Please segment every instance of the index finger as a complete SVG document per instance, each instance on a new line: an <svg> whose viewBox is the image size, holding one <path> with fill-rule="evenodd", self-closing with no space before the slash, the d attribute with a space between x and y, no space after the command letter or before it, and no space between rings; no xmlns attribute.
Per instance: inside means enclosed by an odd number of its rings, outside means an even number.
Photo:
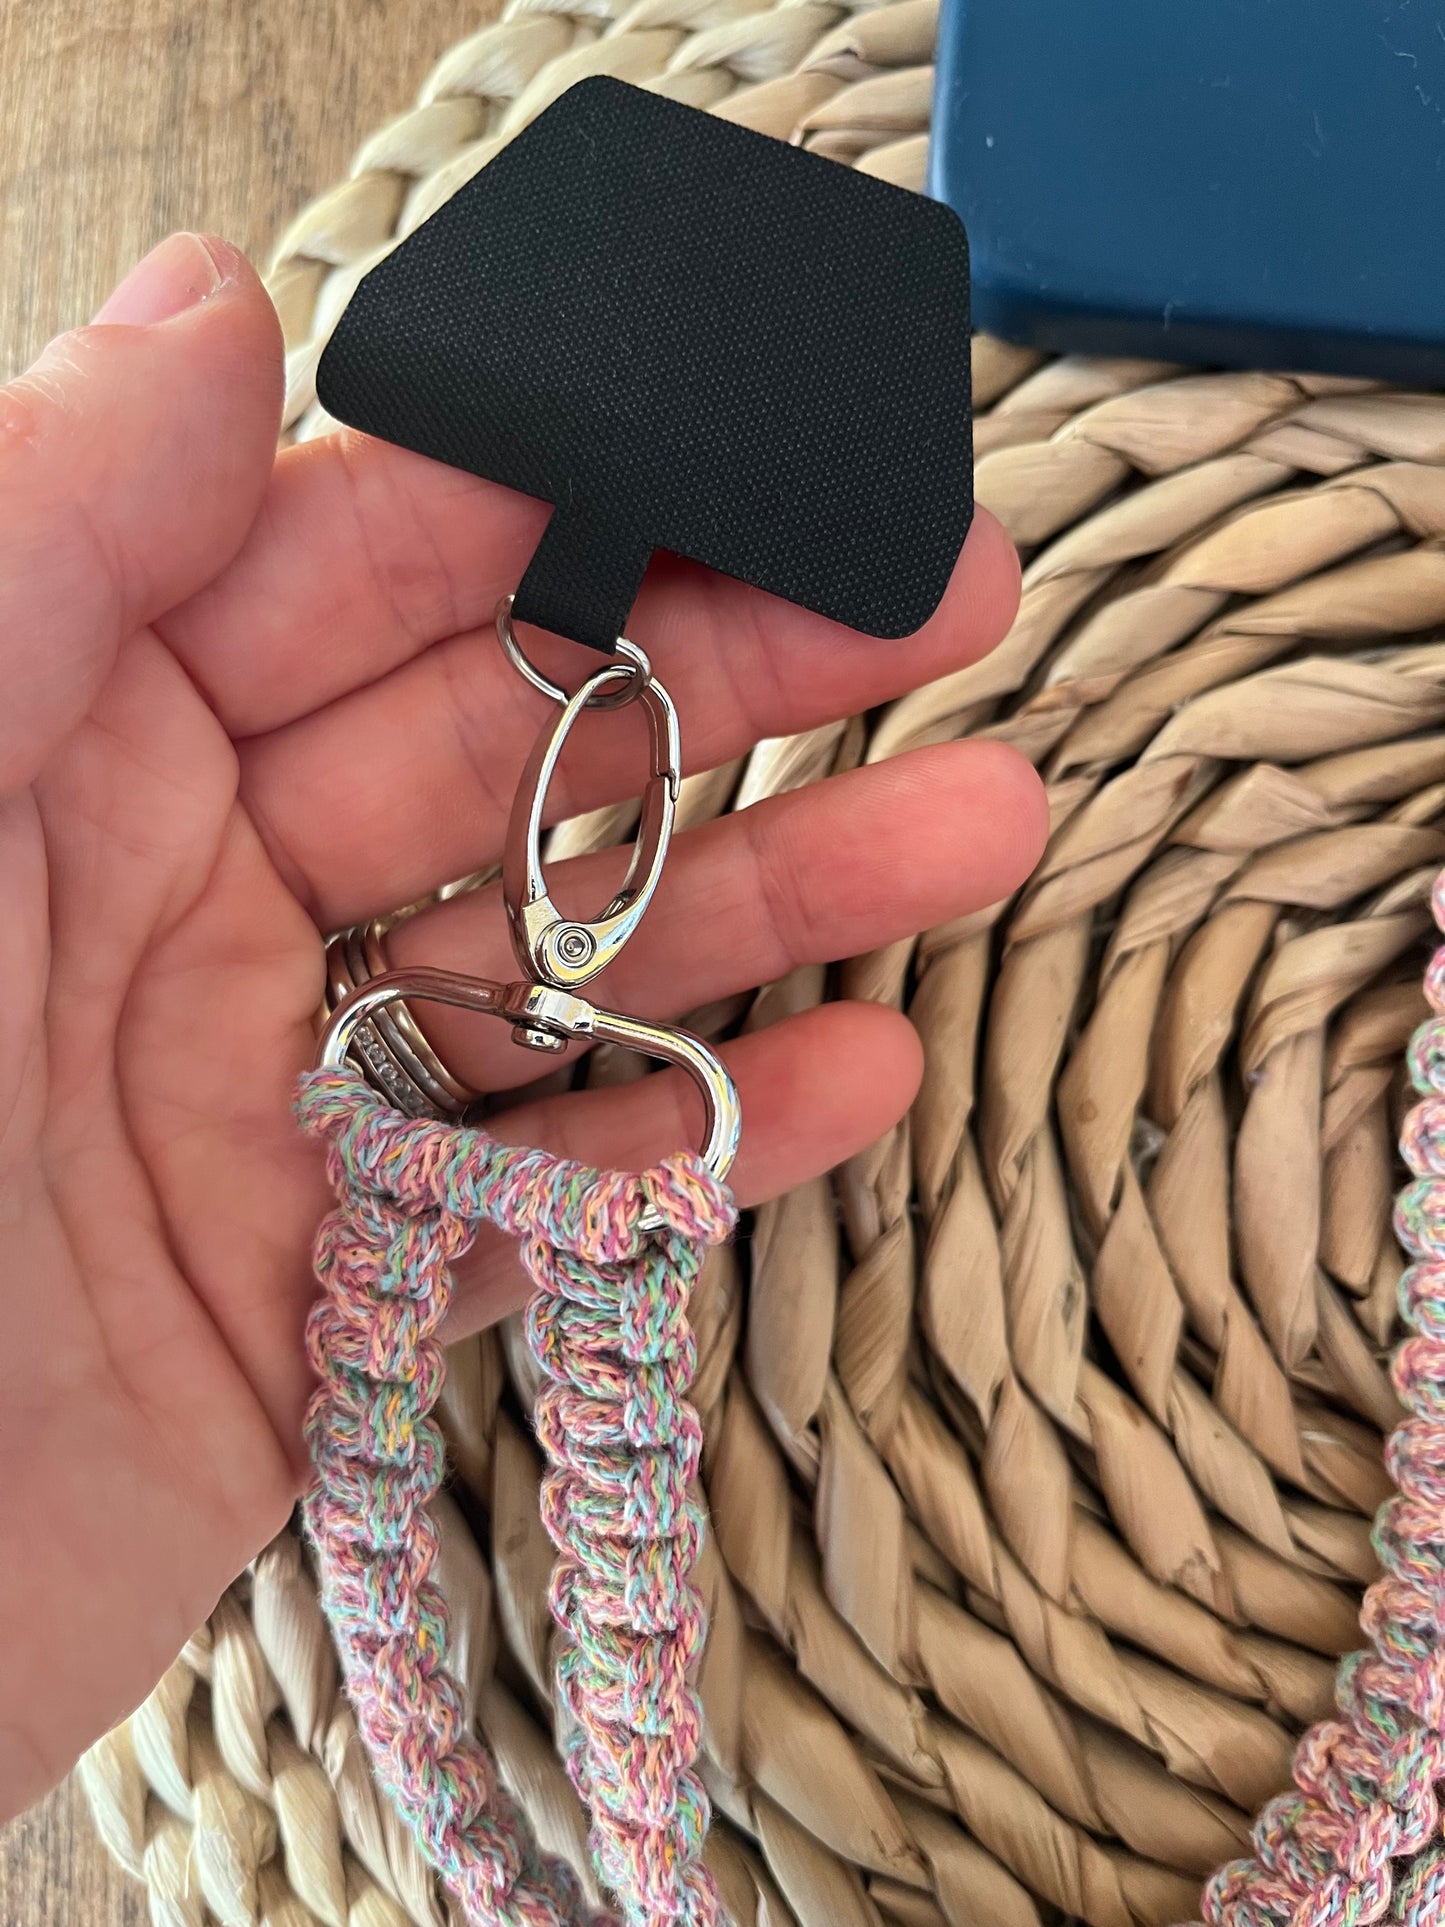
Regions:
<svg viewBox="0 0 1445 1927"><path fill-rule="evenodd" d="M211 585L169 614L157 627L234 738L274 732L388 676L438 643L488 625L499 597L514 590L552 512L548 505L402 449L348 431L281 453L260 513L242 550ZM664 673L686 655L716 656L726 678L757 684L779 662L790 681L850 691L867 684L890 685L889 654L909 665L904 688L987 652L1009 626L1017 594L1017 571L1006 535L981 509L942 610L915 638L883 643L696 568L655 560L638 604L638 632ZM824 699L819 714L850 713L851 701L835 711Z"/></svg>
<svg viewBox="0 0 1445 1927"><path fill-rule="evenodd" d="M491 638L474 633L441 641L369 686L239 746L243 799L281 876L322 922L345 921L419 898L450 879L486 866L501 849L519 766L550 706L523 682ZM684 771L710 769L746 753L761 739L793 735L873 708L983 655L1005 632L1016 605L1018 571L1012 548L996 521L979 514L937 615L914 636L890 642L869 638L693 565L666 562L651 571L629 626L674 698L681 722ZM550 822L637 794L637 722L620 729L597 717L546 791Z"/></svg>

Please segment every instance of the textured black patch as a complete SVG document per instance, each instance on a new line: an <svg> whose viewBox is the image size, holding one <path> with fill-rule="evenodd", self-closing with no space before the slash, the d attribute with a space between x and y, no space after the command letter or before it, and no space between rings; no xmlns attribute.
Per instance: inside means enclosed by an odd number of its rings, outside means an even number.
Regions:
<svg viewBox="0 0 1445 1927"><path fill-rule="evenodd" d="M555 512L518 590L516 616L602 650L614 646L655 547L687 556L865 632L892 637L915 631L938 605L972 516L967 241L951 210L834 163L609 78L591 78L566 93L362 280L319 364L319 399L341 421L553 503Z"/></svg>

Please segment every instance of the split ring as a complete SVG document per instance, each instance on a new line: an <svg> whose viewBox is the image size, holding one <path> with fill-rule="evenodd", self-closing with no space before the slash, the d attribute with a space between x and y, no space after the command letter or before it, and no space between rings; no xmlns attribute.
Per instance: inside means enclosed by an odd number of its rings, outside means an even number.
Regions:
<svg viewBox="0 0 1445 1927"><path fill-rule="evenodd" d="M516 636L512 616L514 597L509 594L499 601L495 614L496 634L508 659L531 687L558 704L565 706L570 700L568 692L546 675L528 658ZM642 648L624 637L618 637L609 666L629 669L632 673L621 687L608 692L596 693L589 698L588 707L605 710L620 709L635 700L653 679L650 659Z"/></svg>

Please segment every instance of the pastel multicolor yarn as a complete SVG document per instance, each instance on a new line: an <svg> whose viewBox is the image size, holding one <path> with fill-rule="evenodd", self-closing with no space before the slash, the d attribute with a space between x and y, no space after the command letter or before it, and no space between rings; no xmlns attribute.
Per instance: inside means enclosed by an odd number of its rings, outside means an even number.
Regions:
<svg viewBox="0 0 1445 1927"><path fill-rule="evenodd" d="M432 1577L438 1542L427 1506L443 1475L443 1439L430 1416L445 1372L437 1333L451 1296L451 1266L486 1221L516 1234L535 1289L526 1328L545 1377L536 1424L550 1463L542 1504L558 1554L551 1605L570 1641L558 1671L569 1718L568 1771L591 1811L593 1858L628 1927L711 1927L722 1918L716 1889L700 1857L710 1809L695 1768L701 1714L687 1675L705 1636L702 1599L690 1581L704 1522L690 1489L697 1470L701 1429L686 1396L696 1365L686 1303L707 1245L727 1237L734 1218L729 1196L694 1155L678 1155L642 1176L600 1173L538 1151L506 1148L480 1131L402 1118L350 1072L321 1070L304 1077L297 1108L305 1129L324 1138L339 1204L318 1233L315 1264L325 1292L308 1321L307 1348L320 1382L306 1422L318 1480L305 1505L323 1596L362 1734L380 1779L473 1922L499 1927L603 1927L566 1864L541 1853L484 1749L468 1736L460 1692L447 1670L448 1612Z"/></svg>
<svg viewBox="0 0 1445 1927"><path fill-rule="evenodd" d="M1374 1541L1386 1574L1366 1594L1360 1621L1373 1646L1342 1661L1335 1691L1341 1718L1319 1723L1303 1738L1295 1758L1296 1791L1268 1803L1253 1830L1255 1858L1229 1864L1209 1883L1204 1912L1211 1927L1360 1927L1383 1919L1408 1927L1436 1927L1445 1917L1445 1847L1439 1786L1445 1778L1445 948L1440 947L1424 985L1434 1014L1416 1032L1407 1055L1410 1075L1421 1098L1405 1122L1401 1149L1414 1178L1398 1196L1397 1236L1413 1260L1400 1283L1400 1312L1413 1333L1398 1346L1393 1362L1394 1385L1411 1413L1387 1443L1387 1462L1400 1494L1380 1508ZM1436 923L1445 931L1444 876L1432 897Z"/></svg>

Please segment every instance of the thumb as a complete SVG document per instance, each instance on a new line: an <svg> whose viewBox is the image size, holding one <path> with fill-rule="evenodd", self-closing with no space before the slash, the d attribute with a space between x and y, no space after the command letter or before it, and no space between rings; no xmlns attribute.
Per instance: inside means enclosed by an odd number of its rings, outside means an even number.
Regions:
<svg viewBox="0 0 1445 1927"><path fill-rule="evenodd" d="M126 635L199 589L234 556L256 514L273 464L282 396L282 341L275 313L255 272L236 249L214 238L178 233L162 243L129 274L89 326L57 337L28 372L0 388L0 748L0 797L30 782L56 743L83 717Z"/></svg>

